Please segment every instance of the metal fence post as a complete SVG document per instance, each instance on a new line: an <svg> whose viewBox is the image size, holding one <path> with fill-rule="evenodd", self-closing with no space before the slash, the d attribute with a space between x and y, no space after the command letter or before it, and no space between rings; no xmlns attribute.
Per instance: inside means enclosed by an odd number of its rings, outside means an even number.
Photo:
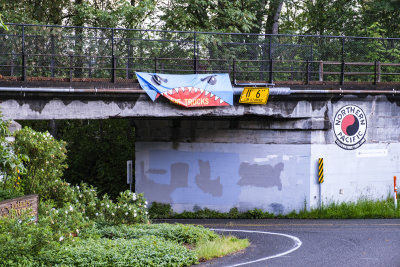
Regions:
<svg viewBox="0 0 400 267"><path fill-rule="evenodd" d="M129 38L128 52L126 66L126 79L130 79L131 78L130 71L132 63L132 58L131 60L132 52L132 45L130 44L130 40Z"/></svg>
<svg viewBox="0 0 400 267"><path fill-rule="evenodd" d="M116 60L114 52L114 28L112 29L111 44L111 54L112 52L111 58L112 62L111 75L111 82L114 83L116 82Z"/></svg>
<svg viewBox="0 0 400 267"><path fill-rule="evenodd" d="M273 81L273 61L272 59L268 60L270 61L269 64L269 83L271 83L272 85Z"/></svg>
<svg viewBox="0 0 400 267"><path fill-rule="evenodd" d="M69 55L70 60L69 75L69 81L72 82L73 72L73 55L72 51Z"/></svg>
<svg viewBox="0 0 400 267"><path fill-rule="evenodd" d="M236 81L236 61L234 57L233 59L232 66L233 76L232 74L233 78L233 82L235 83Z"/></svg>
<svg viewBox="0 0 400 267"><path fill-rule="evenodd" d="M340 81L340 85L343 85L344 84L345 68L345 64L344 59L341 64L341 68Z"/></svg>
<svg viewBox="0 0 400 267"><path fill-rule="evenodd" d="M323 71L323 61L320 61L319 64L319 81L322 82L323 82L323 74L324 76Z"/></svg>
<svg viewBox="0 0 400 267"><path fill-rule="evenodd" d="M306 60L306 83L308 86L310 79L310 71L309 73L310 64L309 60Z"/></svg>
<svg viewBox="0 0 400 267"><path fill-rule="evenodd" d="M197 74L197 56L196 52L197 54L196 47L197 39L196 32L194 32L194 40L193 51L194 55L193 56L193 60L194 74Z"/></svg>
<svg viewBox="0 0 400 267"><path fill-rule="evenodd" d="M90 54L89 55L88 70L89 79L90 78L92 78L92 58Z"/></svg>
<svg viewBox="0 0 400 267"><path fill-rule="evenodd" d="M51 47L51 52L50 63L50 67L51 77L54 77L54 58L55 52L54 35L52 34L50 35Z"/></svg>
<svg viewBox="0 0 400 267"><path fill-rule="evenodd" d="M14 76L14 52L12 52L11 57L10 66L11 64L10 69L10 76Z"/></svg>
<svg viewBox="0 0 400 267"><path fill-rule="evenodd" d="M272 48L272 41L270 36L269 43L269 83L273 84L273 65Z"/></svg>
<svg viewBox="0 0 400 267"><path fill-rule="evenodd" d="M344 78L345 64L344 51L345 43L345 39L346 38L342 37L342 57L341 72L340 81L340 85L343 85L344 83Z"/></svg>
<svg viewBox="0 0 400 267"><path fill-rule="evenodd" d="M21 77L22 81L26 81L26 61L25 44L25 28L23 24L22 27L22 53L21 58L22 56Z"/></svg>
<svg viewBox="0 0 400 267"><path fill-rule="evenodd" d="M380 83L381 81L381 63L379 60L377 63L377 83Z"/></svg>

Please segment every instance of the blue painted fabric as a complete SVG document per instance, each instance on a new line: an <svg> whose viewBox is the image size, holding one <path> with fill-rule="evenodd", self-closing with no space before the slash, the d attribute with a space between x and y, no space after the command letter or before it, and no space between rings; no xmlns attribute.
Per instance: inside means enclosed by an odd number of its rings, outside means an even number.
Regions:
<svg viewBox="0 0 400 267"><path fill-rule="evenodd" d="M158 94L162 94L176 88L187 87L193 87L205 90L217 96L229 104L233 106L233 91L229 76L227 73L221 74L190 74L186 75L170 74L149 73L141 72L136 72L136 75L141 86L153 101L158 97Z"/></svg>

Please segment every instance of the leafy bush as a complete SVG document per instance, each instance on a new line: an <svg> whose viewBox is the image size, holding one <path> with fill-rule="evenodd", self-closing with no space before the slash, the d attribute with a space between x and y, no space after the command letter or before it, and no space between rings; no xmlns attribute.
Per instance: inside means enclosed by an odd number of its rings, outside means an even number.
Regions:
<svg viewBox="0 0 400 267"><path fill-rule="evenodd" d="M46 248L52 245L52 231L48 224L40 221L36 224L31 222L30 218L27 216L23 216L18 219L0 217L0 262L6 266L28 266L34 262L37 255L43 248Z"/></svg>
<svg viewBox="0 0 400 267"><path fill-rule="evenodd" d="M219 236L208 229L201 226L196 226L177 224L173 225L169 224L153 224L151 225L135 225L129 226L125 225L113 226L108 226L104 227L99 230L100 235L107 238L117 239L118 238L133 239L149 235L161 237L167 240L175 241L181 244L185 243L192 244L196 244L203 241L209 241L213 240Z"/></svg>
<svg viewBox="0 0 400 267"><path fill-rule="evenodd" d="M73 239L73 237L79 236L83 229L93 227L94 223L87 217L85 217L85 213L80 210L78 206L73 204L67 203L61 208L55 208L53 202L50 200L46 201L39 202L39 211L40 221L42 224L46 224L51 228L53 233L52 238L53 241L62 241L66 240Z"/></svg>
<svg viewBox="0 0 400 267"><path fill-rule="evenodd" d="M195 206L192 211L185 211L181 213L175 213L171 212L170 215L164 217L165 211L172 208L169 204L161 204L157 203L156 208L152 209L153 205L150 207L149 214L151 214L151 217L157 219L169 218L186 219L262 219L273 218L277 217L273 214L256 208L255 209L242 212L236 207L230 209L229 212L222 212L205 208L204 209Z"/></svg>
<svg viewBox="0 0 400 267"><path fill-rule="evenodd" d="M155 219L163 219L170 218L172 217L174 213L170 204L164 203L153 202L150 207L148 211L149 213L149 217Z"/></svg>
<svg viewBox="0 0 400 267"><path fill-rule="evenodd" d="M263 211L263 210L255 208L256 209L250 210L249 210L245 212L240 216L242 217L252 219L261 219L274 218L275 216L276 215L266 212Z"/></svg>
<svg viewBox="0 0 400 267"><path fill-rule="evenodd" d="M147 201L144 199L143 194L138 194L131 192L128 190L119 194L116 202L112 201L107 194L103 196L102 200L99 200L96 204L97 211L93 214L88 214L91 218L100 223L109 225L118 224L126 224L145 223L149 223L147 208Z"/></svg>
<svg viewBox="0 0 400 267"><path fill-rule="evenodd" d="M14 189L3 189L1 186L0 189L0 201L7 200L7 199L11 199L23 196L23 193L20 192Z"/></svg>
<svg viewBox="0 0 400 267"><path fill-rule="evenodd" d="M49 199L51 190L54 185L61 177L65 168L68 166L65 164L66 156L65 142L55 140L48 132L44 133L37 132L25 126L22 130L16 132L14 146L16 154L23 154L29 156L29 161L25 159L24 164L27 170L25 174L21 175L22 181L21 180L22 189L25 194L37 193L41 199Z"/></svg>
<svg viewBox="0 0 400 267"><path fill-rule="evenodd" d="M27 155L15 153L12 143L6 140L6 136L10 135L8 128L8 122L1 119L1 112L0 114L0 187L4 190L19 189L19 176L21 173L25 173L26 170L23 164L23 160L27 161L28 159Z"/></svg>
<svg viewBox="0 0 400 267"><path fill-rule="evenodd" d="M43 251L39 256L43 264L51 266L58 264L65 266L185 266L194 264L198 261L194 252L189 250L182 246L179 246L176 242L168 241L162 238L153 236L146 236L136 239L127 240L125 239L118 239L114 240L106 239L96 239L78 240L75 242L66 244L62 246L56 246L49 250Z"/></svg>

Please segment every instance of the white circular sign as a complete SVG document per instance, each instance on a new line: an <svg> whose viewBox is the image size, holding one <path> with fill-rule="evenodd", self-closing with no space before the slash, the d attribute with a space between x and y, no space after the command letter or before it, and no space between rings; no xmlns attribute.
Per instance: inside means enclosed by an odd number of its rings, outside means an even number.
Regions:
<svg viewBox="0 0 400 267"><path fill-rule="evenodd" d="M367 128L367 119L363 110L359 107L355 105L346 105L339 109L335 116L334 121L334 131L336 138L335 143L342 148L349 150L356 149L362 145L366 141L365 136Z"/></svg>

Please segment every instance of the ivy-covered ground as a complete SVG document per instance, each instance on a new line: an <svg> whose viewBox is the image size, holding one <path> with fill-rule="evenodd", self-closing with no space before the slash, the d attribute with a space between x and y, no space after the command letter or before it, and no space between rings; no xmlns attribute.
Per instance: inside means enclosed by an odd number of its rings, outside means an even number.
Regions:
<svg viewBox="0 0 400 267"><path fill-rule="evenodd" d="M96 188L84 183L72 186L61 178L66 167L66 143L55 139L47 132L43 134L26 127L15 133L15 141L11 143L5 140L5 136L9 135L6 123L0 120L0 201L29 194L39 194L40 198L38 209L38 223L33 222L29 209L21 216L0 217L0 261L3 266L186 266L198 263L200 256L195 248L222 238L213 232L200 226L157 224L150 224L147 208L147 202L142 195L127 191L122 192L113 200L106 194L100 197ZM247 241L236 251L247 246ZM237 244L237 238L231 241Z"/></svg>

